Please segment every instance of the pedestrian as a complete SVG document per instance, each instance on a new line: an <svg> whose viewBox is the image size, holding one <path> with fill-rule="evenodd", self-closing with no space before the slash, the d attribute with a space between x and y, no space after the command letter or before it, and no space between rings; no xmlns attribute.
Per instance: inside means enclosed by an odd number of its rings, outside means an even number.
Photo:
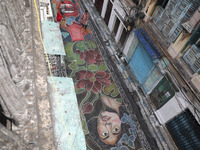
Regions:
<svg viewBox="0 0 200 150"><path fill-rule="evenodd" d="M63 16L58 10L57 12L57 24L58 22L60 26L61 24L61 23Z"/></svg>
<svg viewBox="0 0 200 150"><path fill-rule="evenodd" d="M84 11L86 12L82 14L81 18L81 22L80 22L83 28L84 27L86 31L87 26L87 23L89 18L89 14L87 10Z"/></svg>

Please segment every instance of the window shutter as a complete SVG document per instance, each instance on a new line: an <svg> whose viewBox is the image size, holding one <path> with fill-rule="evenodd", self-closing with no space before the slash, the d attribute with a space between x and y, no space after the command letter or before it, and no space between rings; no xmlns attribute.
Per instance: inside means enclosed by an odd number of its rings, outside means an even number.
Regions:
<svg viewBox="0 0 200 150"><path fill-rule="evenodd" d="M174 22L172 19L170 19L163 29L162 31L164 36L167 37L171 30L172 30L175 23Z"/></svg>
<svg viewBox="0 0 200 150"><path fill-rule="evenodd" d="M163 13L163 8L159 6L158 7L154 16L154 17L153 21L156 25L162 15Z"/></svg>
<svg viewBox="0 0 200 150"><path fill-rule="evenodd" d="M156 24L159 30L162 30L165 25L168 21L169 19L169 15L165 13L163 13L160 19L157 24Z"/></svg>
<svg viewBox="0 0 200 150"><path fill-rule="evenodd" d="M200 58L197 58L195 62L193 62L195 63L191 65L191 69L195 72L199 72L200 70Z"/></svg>
<svg viewBox="0 0 200 150"><path fill-rule="evenodd" d="M196 72L200 71L200 50L195 44L193 45L192 45L190 49L184 54L183 58L186 63L189 64L191 69L195 72Z"/></svg>
<svg viewBox="0 0 200 150"><path fill-rule="evenodd" d="M183 0L178 3L180 4L177 4L177 5L172 12L172 18L176 21L182 19L186 13L186 12L189 8L190 4L189 6L190 2L190 0Z"/></svg>
<svg viewBox="0 0 200 150"><path fill-rule="evenodd" d="M197 0L194 2L193 2L191 6L188 10L184 17L182 18L181 23L181 24L186 22L190 19L197 9L199 5L197 1Z"/></svg>
<svg viewBox="0 0 200 150"><path fill-rule="evenodd" d="M182 30L182 26L181 28L180 24L176 24L176 27L175 25L174 30L172 29L169 34L169 40L170 42L174 42L180 34Z"/></svg>
<svg viewBox="0 0 200 150"><path fill-rule="evenodd" d="M165 9L168 14L171 14L172 11L178 2L180 0L169 0L167 4Z"/></svg>

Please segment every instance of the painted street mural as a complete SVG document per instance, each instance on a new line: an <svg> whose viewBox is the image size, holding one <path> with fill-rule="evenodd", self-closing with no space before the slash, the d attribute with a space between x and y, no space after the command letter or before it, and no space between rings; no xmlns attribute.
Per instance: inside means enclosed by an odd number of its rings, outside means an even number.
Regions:
<svg viewBox="0 0 200 150"><path fill-rule="evenodd" d="M87 149L92 150L106 149L117 150L140 149L141 145L138 138L136 130L136 126L130 113L129 114L121 97L118 89L112 78L111 74L107 66L103 60L101 52L98 48L98 46L93 36L89 26L85 29L81 26L80 22L81 16L84 11L81 8L77 0L72 0L70 1L64 0L65 7L64 18L61 23L61 31L66 52L65 63L67 67L67 76L73 78L75 89L77 96L80 113L81 114L82 126L84 132L87 145ZM55 17L60 8L61 2L58 0L52 0Z"/></svg>

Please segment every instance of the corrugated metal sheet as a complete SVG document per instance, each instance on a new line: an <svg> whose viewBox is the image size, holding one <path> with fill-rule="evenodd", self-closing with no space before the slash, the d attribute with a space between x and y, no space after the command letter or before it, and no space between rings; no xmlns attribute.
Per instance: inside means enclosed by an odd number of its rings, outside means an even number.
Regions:
<svg viewBox="0 0 200 150"><path fill-rule="evenodd" d="M187 110L177 116L172 120L167 123L166 126L173 139L180 150L199 150L200 148L200 127L199 125L190 111L187 108Z"/></svg>

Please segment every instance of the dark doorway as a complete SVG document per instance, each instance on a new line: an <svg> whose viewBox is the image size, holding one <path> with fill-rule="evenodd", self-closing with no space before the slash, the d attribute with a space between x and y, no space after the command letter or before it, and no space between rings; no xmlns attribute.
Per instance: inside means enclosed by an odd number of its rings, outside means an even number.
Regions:
<svg viewBox="0 0 200 150"><path fill-rule="evenodd" d="M156 5L158 5L162 7L163 8L165 8L169 0L158 0Z"/></svg>
<svg viewBox="0 0 200 150"><path fill-rule="evenodd" d="M108 25L111 13L113 5L110 0L108 2L108 4L105 16L104 20L107 25Z"/></svg>
<svg viewBox="0 0 200 150"><path fill-rule="evenodd" d="M95 6L97 9L100 15L101 15L103 4L104 0L95 0Z"/></svg>
<svg viewBox="0 0 200 150"><path fill-rule="evenodd" d="M0 104L0 123L6 127L7 119L7 117L3 114L3 110Z"/></svg>
<svg viewBox="0 0 200 150"><path fill-rule="evenodd" d="M120 21L117 17L113 31L114 37L116 35L119 27Z"/></svg>

